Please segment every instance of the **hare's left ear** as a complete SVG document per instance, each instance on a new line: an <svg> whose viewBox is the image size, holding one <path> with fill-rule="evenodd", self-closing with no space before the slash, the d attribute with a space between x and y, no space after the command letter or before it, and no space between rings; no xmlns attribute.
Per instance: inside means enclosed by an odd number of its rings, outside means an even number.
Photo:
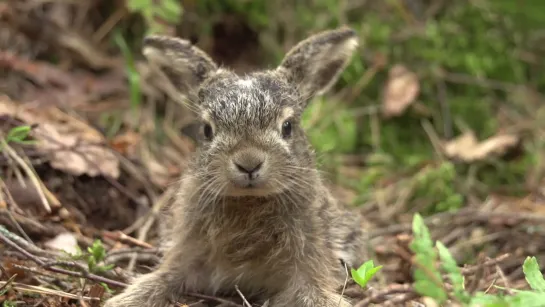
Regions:
<svg viewBox="0 0 545 307"><path fill-rule="evenodd" d="M305 103L315 96L325 94L336 81L347 65L351 57L358 45L358 40L355 30L345 27L339 29L322 32L314 35L302 41L295 46L288 52L280 65L277 69L287 80L291 84L297 87Z"/></svg>
<svg viewBox="0 0 545 307"><path fill-rule="evenodd" d="M173 37L156 35L146 36L143 42L143 54L150 62L158 66L170 80L181 94L190 96L195 95L200 85L209 77L216 72L218 68L216 64L205 52L193 45L189 41Z"/></svg>

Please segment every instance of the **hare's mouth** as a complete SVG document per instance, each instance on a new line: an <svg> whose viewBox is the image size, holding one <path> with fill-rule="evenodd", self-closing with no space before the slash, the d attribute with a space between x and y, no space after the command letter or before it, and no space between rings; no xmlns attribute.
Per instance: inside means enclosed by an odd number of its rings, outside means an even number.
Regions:
<svg viewBox="0 0 545 307"><path fill-rule="evenodd" d="M270 184L269 180L231 180L227 187L224 191L224 196L253 196L264 197L276 194L282 192L275 186Z"/></svg>
<svg viewBox="0 0 545 307"><path fill-rule="evenodd" d="M235 186L235 185L231 186L225 190L225 196L239 197L246 196L253 196L264 197L278 193L272 187L264 186L257 186L249 184L244 187Z"/></svg>

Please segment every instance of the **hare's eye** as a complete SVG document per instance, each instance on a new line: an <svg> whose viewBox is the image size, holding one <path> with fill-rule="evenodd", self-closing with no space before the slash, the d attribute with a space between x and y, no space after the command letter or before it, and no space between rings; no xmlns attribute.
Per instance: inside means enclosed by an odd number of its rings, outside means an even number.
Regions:
<svg viewBox="0 0 545 307"><path fill-rule="evenodd" d="M203 129L204 135L207 140L211 140L213 136L213 130L210 124L204 124L204 128Z"/></svg>
<svg viewBox="0 0 545 307"><path fill-rule="evenodd" d="M283 138L287 138L291 135L292 131L292 125L290 121L285 121L282 125L281 133Z"/></svg>

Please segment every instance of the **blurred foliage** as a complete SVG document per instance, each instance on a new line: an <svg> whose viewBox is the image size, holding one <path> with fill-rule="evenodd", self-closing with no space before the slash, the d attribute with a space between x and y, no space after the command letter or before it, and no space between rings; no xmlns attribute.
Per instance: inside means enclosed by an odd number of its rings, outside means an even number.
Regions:
<svg viewBox="0 0 545 307"><path fill-rule="evenodd" d="M127 0L127 7L132 13L137 13L143 17L147 26L147 34L155 33L164 31L164 24L158 21L158 19L168 23L176 23L181 18L182 12L182 8L179 1L173 0L161 0L157 1L153 0Z"/></svg>

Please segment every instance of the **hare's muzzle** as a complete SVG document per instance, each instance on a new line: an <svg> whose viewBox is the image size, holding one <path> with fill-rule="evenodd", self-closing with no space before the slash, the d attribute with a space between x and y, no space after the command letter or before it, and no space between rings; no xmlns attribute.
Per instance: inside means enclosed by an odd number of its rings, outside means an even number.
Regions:
<svg viewBox="0 0 545 307"><path fill-rule="evenodd" d="M267 168L267 158L265 152L255 149L245 149L237 152L231 157L229 167L228 165L229 178L234 186L239 189L254 189L263 187L267 182L267 178L266 174Z"/></svg>

